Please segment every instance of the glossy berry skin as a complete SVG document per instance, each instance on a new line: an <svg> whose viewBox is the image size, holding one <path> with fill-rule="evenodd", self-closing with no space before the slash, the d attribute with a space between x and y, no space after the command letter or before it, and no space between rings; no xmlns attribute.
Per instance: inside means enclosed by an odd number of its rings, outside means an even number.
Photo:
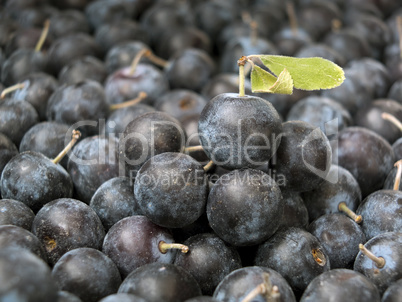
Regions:
<svg viewBox="0 0 402 302"><path fill-rule="evenodd" d="M187 49L200 49L206 53L211 54L212 46L211 39L207 36L205 32L195 27L182 27L180 28L170 28L166 31L167 30L163 31L163 34L160 40L156 42L154 49L156 54L161 57L167 59L171 58L177 54Z"/></svg>
<svg viewBox="0 0 402 302"><path fill-rule="evenodd" d="M7 136L14 144L18 147L22 138L27 131L34 125L39 122L39 117L37 112L33 106L29 103L22 100L4 98L0 104L0 132Z"/></svg>
<svg viewBox="0 0 402 302"><path fill-rule="evenodd" d="M115 71L115 72L108 76L104 83L107 102L109 105L121 103L127 100L136 98L140 92L147 92L147 97L141 102L152 106L157 97L168 91L169 87L168 81L162 71L153 65L145 63L139 63L136 68L134 74L131 74L131 67L124 67Z"/></svg>
<svg viewBox="0 0 402 302"><path fill-rule="evenodd" d="M214 298L210 296L197 296L199 297L195 297L184 301L185 302L220 302Z"/></svg>
<svg viewBox="0 0 402 302"><path fill-rule="evenodd" d="M368 106L360 110L355 117L355 125L367 128L375 132L380 135L384 138L392 145L397 139L401 137L401 132L399 128L389 121L381 117L382 113L387 113L395 116L398 120L402 120L402 104L394 100L390 99L377 99Z"/></svg>
<svg viewBox="0 0 402 302"><path fill-rule="evenodd" d="M374 132L368 129L360 127L348 127L339 133L337 154L338 156L338 164L351 172L359 184L363 198L382 187L385 180L395 161L391 145L386 140Z"/></svg>
<svg viewBox="0 0 402 302"><path fill-rule="evenodd" d="M395 180L398 168L399 167L394 166L389 173L386 179L385 180L384 185L382 189L385 190L394 190L394 188ZM402 190L401 182L399 185L399 188L396 189L400 191ZM398 158L402 158L402 157L395 157Z"/></svg>
<svg viewBox="0 0 402 302"><path fill-rule="evenodd" d="M198 130L201 143L208 157L216 164L228 169L237 169L245 167L257 167L268 161L275 152L279 145L282 128L280 117L272 105L267 101L261 98L253 96L247 96L241 97L237 94L233 93L225 93L217 96L210 100L203 110L199 119Z"/></svg>
<svg viewBox="0 0 402 302"><path fill-rule="evenodd" d="M31 127L24 135L21 141L19 148L20 152L33 151L41 153L49 158L56 158L59 153L61 152L71 139L72 131L68 125L55 122L49 122L45 121L37 124ZM67 169L68 156L64 156L60 162L60 165Z"/></svg>
<svg viewBox="0 0 402 302"><path fill-rule="evenodd" d="M103 183L96 191L92 197L89 205L97 214L101 220L106 231L110 229L114 224L125 217L142 214L138 204L133 195L133 180L126 177L115 177Z"/></svg>
<svg viewBox="0 0 402 302"><path fill-rule="evenodd" d="M2 225L0 228L0 243L1 249L10 248L24 249L29 251L33 253L39 257L46 262L47 260L44 248L38 238L29 231L20 227L12 225Z"/></svg>
<svg viewBox="0 0 402 302"><path fill-rule="evenodd" d="M212 188L208 198L206 211L210 225L217 235L230 244L236 246L243 246L259 244L267 239L275 233L279 226L279 222L283 212L282 194L280 189L276 182L267 174L261 171L252 169L246 169L242 170L236 170L222 176L219 179Z"/></svg>
<svg viewBox="0 0 402 302"><path fill-rule="evenodd" d="M102 85L95 81L88 80L76 84L65 86L60 86L51 96L48 101L46 115L48 121L54 121L72 126L74 125L74 129L78 129L85 135L93 135L98 134L99 130L98 125L100 119L106 118L108 110L108 106L106 102L104 90Z"/></svg>
<svg viewBox="0 0 402 302"><path fill-rule="evenodd" d="M350 61L347 67L351 73L350 75L358 77L360 81L364 88L368 90L371 94L373 98L380 98L385 97L389 89L391 81L391 77L389 76L389 72L384 64L377 60L371 57L364 57L357 60Z"/></svg>
<svg viewBox="0 0 402 302"><path fill-rule="evenodd" d="M178 30L185 28L194 27L195 23L194 15L192 10L190 4L179 3L175 2L166 2L162 3L156 3L148 8L141 17L140 21L142 25L150 35L152 46L156 46L158 41L161 41L165 36L167 31Z"/></svg>
<svg viewBox="0 0 402 302"><path fill-rule="evenodd" d="M379 190L366 197L356 211L356 215L362 215L363 219L361 225L362 229L366 236L367 240L368 240L382 233L389 232L394 232L402 230L402 221L401 217L402 211L402 206L401 202L402 198L402 192L395 190Z"/></svg>
<svg viewBox="0 0 402 302"><path fill-rule="evenodd" d="M23 49L27 50L28 49L33 50L38 41L41 34L41 29L38 27L27 27L23 26L23 27L19 26L19 28L15 31L11 37L5 37L8 38L7 45L3 46L4 57L8 57L14 53L18 49ZM48 39L46 39L42 47L43 50L48 49L52 41L52 38L48 36ZM4 58L3 62L6 59Z"/></svg>
<svg viewBox="0 0 402 302"><path fill-rule="evenodd" d="M54 266L52 272L52 276L58 286L59 289L70 292L74 294L84 301L95 302L104 297L117 291L121 283L121 276L116 266L112 260L100 251L92 248L78 248L64 254L57 262Z"/></svg>
<svg viewBox="0 0 402 302"><path fill-rule="evenodd" d="M172 264L156 263L152 263L140 267L127 276L119 288L118 293L132 293L144 298L149 302L158 302L163 301L167 302L184 301L187 299L201 295L201 291L195 279L182 268Z"/></svg>
<svg viewBox="0 0 402 302"><path fill-rule="evenodd" d="M125 19L120 20L115 20L114 22L106 23L102 25L97 28L94 34L96 41L99 44L105 54L109 50L115 45L128 41L141 41L149 45L149 39L148 34L143 27L133 20Z"/></svg>
<svg viewBox="0 0 402 302"><path fill-rule="evenodd" d="M383 294L381 302L398 302L398 301L402 295L402 279L399 279L399 280L391 284Z"/></svg>
<svg viewBox="0 0 402 302"><path fill-rule="evenodd" d="M356 257L359 251L359 243L362 243L366 242L366 238L360 226L346 215L339 213L334 213L330 214L324 215L314 221L309 225L308 230L312 235L316 236L324 248L329 258L331 266L331 269L340 268L351 268Z"/></svg>
<svg viewBox="0 0 402 302"><path fill-rule="evenodd" d="M49 28L49 32L51 36L60 37L79 32L89 33L89 25L87 21L83 12L79 10L75 9L65 9L53 15L50 19L50 24L53 24ZM73 5L69 6L65 6L65 8L76 8L80 5L85 5L90 1L85 0L83 1L71 1ZM70 2L68 1L61 1L56 4L63 7L64 6L62 2ZM77 7L74 7L74 4L78 4Z"/></svg>
<svg viewBox="0 0 402 302"><path fill-rule="evenodd" d="M351 125L352 123L352 118L350 114L343 106L333 99L321 96L310 96L300 100L292 107L287 115L287 121L294 120L302 120L320 128L330 140L342 129Z"/></svg>
<svg viewBox="0 0 402 302"><path fill-rule="evenodd" d="M283 190L282 192L284 208L282 219L280 221L280 228L294 227L298 227L306 229L309 223L309 214L304 202L302 198L299 193L294 192L286 190Z"/></svg>
<svg viewBox="0 0 402 302"><path fill-rule="evenodd" d="M147 46L144 42L133 40L135 41L127 41L123 43L118 44L111 48L107 53L104 60L108 74L112 74L115 71L121 68L129 66L133 60L136 54L143 49L147 48ZM149 61L147 58L143 57L139 62L144 62Z"/></svg>
<svg viewBox="0 0 402 302"><path fill-rule="evenodd" d="M344 58L344 61L348 62L350 61L359 59L363 57L369 56L369 45L365 39L354 29L350 28L344 28L337 31L332 31L327 34L324 38L325 44L333 50L339 53L341 53ZM351 50L345 53L344 49L349 49Z"/></svg>
<svg viewBox="0 0 402 302"><path fill-rule="evenodd" d="M355 211L359 205L362 199L361 192L358 182L350 172L344 168L333 164L331 167L326 179L320 186L310 191L302 193L302 197L309 214L310 221L313 221L323 215L333 213L338 213L339 211L338 207L340 202L345 202L348 207L353 211Z"/></svg>
<svg viewBox="0 0 402 302"><path fill-rule="evenodd" d="M80 298L73 294L69 292L60 290L58 292L58 302L82 302L82 300Z"/></svg>
<svg viewBox="0 0 402 302"><path fill-rule="evenodd" d="M176 250L172 250L162 253L159 248L160 240L171 244L173 241L173 237L168 229L158 226L144 216L138 215L134 215L123 219L114 224L106 234L103 244L102 251L115 262L123 278L135 269L143 265L154 262L169 263L173 262Z"/></svg>
<svg viewBox="0 0 402 302"><path fill-rule="evenodd" d="M302 121L289 121L283 124L283 129L281 142L275 156L271 161L273 167L276 171L277 175L283 175L286 180L285 189L297 192L304 192L312 190L316 188L322 183L329 173L331 164L332 156L331 147L328 139L321 129L306 122Z"/></svg>
<svg viewBox="0 0 402 302"><path fill-rule="evenodd" d="M34 254L24 249L8 248L0 249L0 265L2 268L0 271L0 278L2 281L0 284L0 299L4 301L15 301L16 297L21 301L34 302L38 301L49 302L57 301L57 286L51 276L51 271L48 265L40 258Z"/></svg>
<svg viewBox="0 0 402 302"><path fill-rule="evenodd" d="M112 111L108 117L104 129L105 133L108 134L114 133L118 137L123 134L125 129L129 123L142 114L150 112L156 111L154 107L147 105L141 104L137 104L137 105L119 109Z"/></svg>
<svg viewBox="0 0 402 302"><path fill-rule="evenodd" d="M2 65L1 72L1 81L4 85L9 86L13 85L23 80L27 75L31 73L42 72L47 72L49 69L47 65L48 63L48 56L41 52L37 52L32 49L17 49L6 59Z"/></svg>
<svg viewBox="0 0 402 302"><path fill-rule="evenodd" d="M305 291L300 301L302 302L325 301L346 301L350 299L357 302L363 302L367 301L380 302L380 295L378 290L374 284L365 276L355 271L347 269L334 269L323 273L314 279L313 279Z"/></svg>
<svg viewBox="0 0 402 302"><path fill-rule="evenodd" d="M52 43L48 51L48 56L49 66L52 73L57 75L63 67L67 65L74 60L83 57L87 56L102 57L102 51L100 47L94 38L88 34L81 32L77 32L69 35L65 37L60 37Z"/></svg>
<svg viewBox="0 0 402 302"><path fill-rule="evenodd" d="M200 114L203 109L207 103L207 101L204 97L197 93L188 89L175 89L168 92L156 100L155 107L158 111L162 111L167 113L181 121L184 118L190 115Z"/></svg>
<svg viewBox="0 0 402 302"><path fill-rule="evenodd" d="M28 151L19 154L11 159L5 167L0 180L0 188L2 197L5 198L18 200L23 202L35 212L36 212L45 204L55 199L64 197L68 198L73 196L73 184L69 175L65 169L58 164L54 164L51 160L42 154L32 151Z"/></svg>
<svg viewBox="0 0 402 302"><path fill-rule="evenodd" d="M287 281L276 271L269 268L258 266L248 266L236 270L227 275L219 284L214 292L213 297L220 301L231 302L242 301L247 295L250 292L259 285L264 282L264 274L269 274L269 279L272 285L278 287L280 294L279 302L295 302L296 299L292 290ZM260 294L254 300L264 301Z"/></svg>
<svg viewBox="0 0 402 302"><path fill-rule="evenodd" d="M18 226L30 231L35 215L33 211L26 205L23 202L11 199L0 199L0 225L13 225Z"/></svg>
<svg viewBox="0 0 402 302"><path fill-rule="evenodd" d="M188 155L181 153L167 152L153 156L141 167L136 176L134 187L134 195L143 214L156 224L164 227L177 228L186 226L196 221L204 213L208 190L208 184L206 175L201 164Z"/></svg>
<svg viewBox="0 0 402 302"><path fill-rule="evenodd" d="M202 95L207 99L211 99L220 94L225 93L238 93L239 88L238 81L238 73L219 73L214 76L206 83L201 92ZM251 95L251 84L250 80L246 78L245 81L245 91L247 95Z"/></svg>
<svg viewBox="0 0 402 302"><path fill-rule="evenodd" d="M82 202L71 198L64 198L54 200L43 207L37 214L32 225L32 233L37 236L44 246L47 255L48 261L53 266L62 255L71 250L81 247L89 247L97 249L101 248L105 233L101 221L93 210L89 206Z"/></svg>
<svg viewBox="0 0 402 302"><path fill-rule="evenodd" d="M36 72L38 73L33 73L25 77L23 81L24 87L15 91L12 95L13 98L27 101L36 109L39 115L40 120L46 120L46 108L48 100L52 93L56 90L58 85L58 81L52 76L43 72Z"/></svg>
<svg viewBox="0 0 402 302"><path fill-rule="evenodd" d="M394 150L395 158L402 158L402 137L400 138L396 141L394 143L392 146L393 152Z"/></svg>
<svg viewBox="0 0 402 302"><path fill-rule="evenodd" d="M133 294L123 293L116 293L103 298L104 299L99 300L99 302L147 302L146 300L138 296Z"/></svg>
<svg viewBox="0 0 402 302"><path fill-rule="evenodd" d="M277 232L265 242L259 246L255 259L255 265L267 267L274 269L286 279L296 294L302 293L311 281L316 277L326 271L330 270L330 262L324 248L317 238L310 233L302 229L292 227Z"/></svg>
<svg viewBox="0 0 402 302"><path fill-rule="evenodd" d="M350 68L345 68L345 80L342 85L322 92L322 96L330 98L335 100L345 108L347 109L349 113L353 116L362 108L369 105L372 101L372 97L370 93L363 85L360 81L358 76L353 74Z"/></svg>
<svg viewBox="0 0 402 302"><path fill-rule="evenodd" d="M86 80L92 80L103 84L103 83L107 76L107 72L104 63L100 60L92 56L86 56L74 60L60 70L58 77L60 85L73 85Z"/></svg>
<svg viewBox="0 0 402 302"><path fill-rule="evenodd" d="M207 52L200 49L193 48L189 48L178 52L169 60L169 63L165 70L166 76L169 82L169 86L173 89L187 89L199 92L212 76L215 71L214 62Z"/></svg>
<svg viewBox="0 0 402 302"><path fill-rule="evenodd" d="M187 239L183 244L189 247L189 253L177 253L173 263L178 266L182 267L194 277L198 283L204 295L212 295L216 287L226 275L234 270L242 267L240 257L236 249L228 245L216 235L212 233L205 233L195 235Z"/></svg>
<svg viewBox="0 0 402 302"><path fill-rule="evenodd" d="M126 127L124 131L124 135L120 136L119 144L120 160L124 162L127 176L134 177L143 164L153 156L167 152L181 152L184 146L186 137L179 121L168 114L163 112L156 111L142 114L130 122Z"/></svg>
<svg viewBox="0 0 402 302"><path fill-rule="evenodd" d="M17 148L13 142L6 135L2 133L0 133L0 176L5 166L11 158L19 153Z"/></svg>
<svg viewBox="0 0 402 302"><path fill-rule="evenodd" d="M361 273L370 279L377 287L381 295L382 295L387 288L394 282L402 278L402 232L387 232L374 237L363 245L376 256L381 257L385 260L385 264L383 268L378 268L375 263L360 251L356 258L354 265L354 270Z"/></svg>
<svg viewBox="0 0 402 302"><path fill-rule="evenodd" d="M70 175L73 182L76 195L79 199L88 204L96 190L106 181L119 175L118 146L118 139L114 137L109 138L102 136L92 136L81 140L74 147L70 154L67 166L67 170Z"/></svg>

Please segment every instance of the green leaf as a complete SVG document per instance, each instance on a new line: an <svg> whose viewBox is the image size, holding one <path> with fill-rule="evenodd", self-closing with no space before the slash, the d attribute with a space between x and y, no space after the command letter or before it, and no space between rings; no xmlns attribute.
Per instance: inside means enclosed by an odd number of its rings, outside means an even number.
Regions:
<svg viewBox="0 0 402 302"><path fill-rule="evenodd" d="M293 90L293 81L291 77L289 72L285 69L281 72L277 78L268 72L254 64L251 73L251 80L252 92L265 92L283 94L292 94Z"/></svg>
<svg viewBox="0 0 402 302"><path fill-rule="evenodd" d="M275 76L256 65L253 64L253 66L250 77L252 89L253 92L264 92L268 88L274 85L277 79Z"/></svg>
<svg viewBox="0 0 402 302"><path fill-rule="evenodd" d="M331 61L319 57L305 58L296 58L284 56L268 55L258 55L254 57L259 57L264 65L268 67L275 75L278 75L286 68L290 74L293 80L295 88L306 90L311 90L328 89L336 87L342 84L345 78L343 69Z"/></svg>

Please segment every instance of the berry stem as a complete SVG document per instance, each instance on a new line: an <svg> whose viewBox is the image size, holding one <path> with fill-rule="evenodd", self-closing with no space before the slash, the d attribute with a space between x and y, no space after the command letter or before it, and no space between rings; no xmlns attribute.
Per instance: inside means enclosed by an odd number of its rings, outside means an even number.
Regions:
<svg viewBox="0 0 402 302"><path fill-rule="evenodd" d="M184 153L189 153L193 152L202 151L204 150L202 146L200 145L198 146L192 146L184 148Z"/></svg>
<svg viewBox="0 0 402 302"><path fill-rule="evenodd" d="M345 202L340 202L338 205L338 210L344 213L349 217L355 221L357 223L361 223L362 221L362 216L360 215L358 215L347 206Z"/></svg>
<svg viewBox="0 0 402 302"><path fill-rule="evenodd" d="M382 112L381 117L384 119L389 121L395 125L397 127L398 127L401 132L402 132L402 123L394 116L388 113L383 113Z"/></svg>
<svg viewBox="0 0 402 302"><path fill-rule="evenodd" d="M55 164L58 164L62 159L71 149L81 136L81 135L80 131L76 130L73 130L72 133L72 138L68 145L51 161Z"/></svg>
<svg viewBox="0 0 402 302"><path fill-rule="evenodd" d="M213 161L212 160L208 162L203 168L205 172L207 172L212 169L213 166L214 168L214 164L215 165Z"/></svg>
<svg viewBox="0 0 402 302"><path fill-rule="evenodd" d="M150 51L145 54L145 55L151 62L158 66L163 67L161 68L166 68L169 64L169 62L155 55Z"/></svg>
<svg viewBox="0 0 402 302"><path fill-rule="evenodd" d="M44 23L44 27L41 34L39 39L36 45L35 50L36 52L40 52L42 48L47 37L50 25L50 21L48 20L47 19Z"/></svg>
<svg viewBox="0 0 402 302"><path fill-rule="evenodd" d="M251 21L249 27L250 25L251 35L251 42L252 46L256 46L258 38L258 25L256 21Z"/></svg>
<svg viewBox="0 0 402 302"><path fill-rule="evenodd" d="M382 268L384 267L386 262L384 258L382 257L378 257L376 256L370 251L362 244L359 244L359 248L361 252L375 263L378 268Z"/></svg>
<svg viewBox="0 0 402 302"><path fill-rule="evenodd" d="M25 84L23 83L18 83L16 84L11 86L3 90L0 96L1 99L3 99L7 94L19 89L21 89L25 87Z"/></svg>
<svg viewBox="0 0 402 302"><path fill-rule="evenodd" d="M246 63L248 59L246 56L242 56L238 61L239 71L239 95L240 97L244 97L245 95L245 77L244 66Z"/></svg>
<svg viewBox="0 0 402 302"><path fill-rule="evenodd" d="M176 243L167 243L163 241L160 241L158 247L160 252L164 254L168 251L172 249L177 249L181 250L182 253L187 253L189 250L188 246L182 244Z"/></svg>
<svg viewBox="0 0 402 302"><path fill-rule="evenodd" d="M398 191L400 187L400 184L402 172L402 159L398 161L393 165L396 167L397 167L397 172L395 178L393 190L394 190Z"/></svg>
<svg viewBox="0 0 402 302"><path fill-rule="evenodd" d="M338 32L342 27L342 21L340 19L336 18L331 21L331 28L333 32Z"/></svg>
<svg viewBox="0 0 402 302"><path fill-rule="evenodd" d="M124 108L135 105L139 103L145 98L147 97L147 93L141 91L137 97L137 98L121 103L117 104L110 105L110 110L115 110L119 109Z"/></svg>
<svg viewBox="0 0 402 302"><path fill-rule="evenodd" d="M145 48L141 50L136 54L136 55L133 60L130 66L130 68L129 75L133 75L135 72L137 66L141 58L148 52L150 52L150 50L146 48Z"/></svg>
<svg viewBox="0 0 402 302"><path fill-rule="evenodd" d="M241 16L242 17L242 21L248 25L249 25L250 29L250 37L251 43L254 47L256 45L258 37L258 23L252 19L252 18L249 12L243 12Z"/></svg>
<svg viewBox="0 0 402 302"><path fill-rule="evenodd" d="M137 54L134 58L131 64L130 70L129 74L132 75L134 74L137 66L140 60L143 56L147 58L153 63L158 66L165 68L167 67L169 63L165 60L153 54L151 50L147 48L145 48L140 51Z"/></svg>
<svg viewBox="0 0 402 302"><path fill-rule="evenodd" d="M289 20L290 27L294 36L297 36L298 34L298 24L294 6L293 3L294 2L288 1L286 3L286 10Z"/></svg>
<svg viewBox="0 0 402 302"><path fill-rule="evenodd" d="M250 302L254 300L258 295L260 295L264 296L266 302L275 302L279 301L280 295L279 290L277 286L272 286L268 273L263 273L263 277L264 281L260 284L258 285L250 292L247 295L241 302Z"/></svg>
<svg viewBox="0 0 402 302"><path fill-rule="evenodd" d="M399 37L400 54L401 59L402 57L402 16L398 16L397 19L397 26Z"/></svg>

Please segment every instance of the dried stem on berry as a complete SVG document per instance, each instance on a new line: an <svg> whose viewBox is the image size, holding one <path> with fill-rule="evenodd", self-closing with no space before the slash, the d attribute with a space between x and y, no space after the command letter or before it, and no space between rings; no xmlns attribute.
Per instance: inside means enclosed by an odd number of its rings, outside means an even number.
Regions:
<svg viewBox="0 0 402 302"><path fill-rule="evenodd" d="M382 268L384 267L386 262L384 258L382 257L378 257L376 256L370 251L362 244L359 244L359 248L361 252L375 263L378 268Z"/></svg>
<svg viewBox="0 0 402 302"><path fill-rule="evenodd" d="M400 55L402 59L402 16L398 16L397 19L397 25L399 37Z"/></svg>
<svg viewBox="0 0 402 302"><path fill-rule="evenodd" d="M136 68L139 62L144 55L148 52L150 52L150 50L146 48L140 50L136 55L132 61L130 68L129 75L134 75Z"/></svg>
<svg viewBox="0 0 402 302"><path fill-rule="evenodd" d="M298 34L298 24L294 6L293 3L294 2L288 1L286 3L286 11L289 19L290 27L294 36L297 36Z"/></svg>
<svg viewBox="0 0 402 302"><path fill-rule="evenodd" d="M396 167L397 167L397 172L395 178L393 190L397 190L398 192L400 185L402 170L402 159L398 161L393 165Z"/></svg>
<svg viewBox="0 0 402 302"><path fill-rule="evenodd" d="M203 168L205 172L207 172L212 169L212 167L216 166L215 165L213 161L212 160L208 162Z"/></svg>
<svg viewBox="0 0 402 302"><path fill-rule="evenodd" d="M164 241L160 241L158 247L161 253L165 254L169 250L173 249L177 249L181 250L182 253L187 253L189 250L188 246L182 244L176 243L167 243Z"/></svg>
<svg viewBox="0 0 402 302"><path fill-rule="evenodd" d="M338 206L338 210L344 213L349 217L355 221L357 223L361 223L362 221L362 216L360 215L358 215L347 206L345 202L340 202Z"/></svg>
<svg viewBox="0 0 402 302"><path fill-rule="evenodd" d="M398 127L401 132L402 132L402 124L396 117L391 114L387 113L383 113L382 112L381 117L384 119L389 121L397 127Z"/></svg>
<svg viewBox="0 0 402 302"><path fill-rule="evenodd" d="M0 96L1 99L3 99L7 94L19 89L21 89L25 87L25 84L23 83L20 83L13 85L3 90Z"/></svg>
<svg viewBox="0 0 402 302"><path fill-rule="evenodd" d="M254 299L259 295L260 295L264 296L266 301L269 302L274 302L279 301L280 295L278 287L275 285L273 286L271 282L269 277L270 277L268 273L263 273L263 275L264 281L260 284L258 285L250 292L247 295L241 302L250 302Z"/></svg>
<svg viewBox="0 0 402 302"><path fill-rule="evenodd" d="M42 31L41 35L36 45L35 50L36 52L40 52L42 48L47 37L50 25L50 21L48 20L47 19L44 23L44 27Z"/></svg>
<svg viewBox="0 0 402 302"><path fill-rule="evenodd" d="M143 92L140 92L137 98L124 102L123 103L110 105L110 110L115 110L128 107L133 106L139 103L144 99L147 97L147 93Z"/></svg>
<svg viewBox="0 0 402 302"><path fill-rule="evenodd" d="M193 146L184 148L184 153L188 153L202 151L204 150L202 146L200 145L198 146Z"/></svg>
<svg viewBox="0 0 402 302"><path fill-rule="evenodd" d="M145 54L145 55L151 62L158 66L163 67L161 68L166 68L168 66L169 62L155 55L150 51Z"/></svg>
<svg viewBox="0 0 402 302"><path fill-rule="evenodd" d="M68 145L57 155L58 156L51 161L55 164L58 164L62 159L72 148L81 136L81 135L80 131L76 130L73 130L72 133L72 139Z"/></svg>

